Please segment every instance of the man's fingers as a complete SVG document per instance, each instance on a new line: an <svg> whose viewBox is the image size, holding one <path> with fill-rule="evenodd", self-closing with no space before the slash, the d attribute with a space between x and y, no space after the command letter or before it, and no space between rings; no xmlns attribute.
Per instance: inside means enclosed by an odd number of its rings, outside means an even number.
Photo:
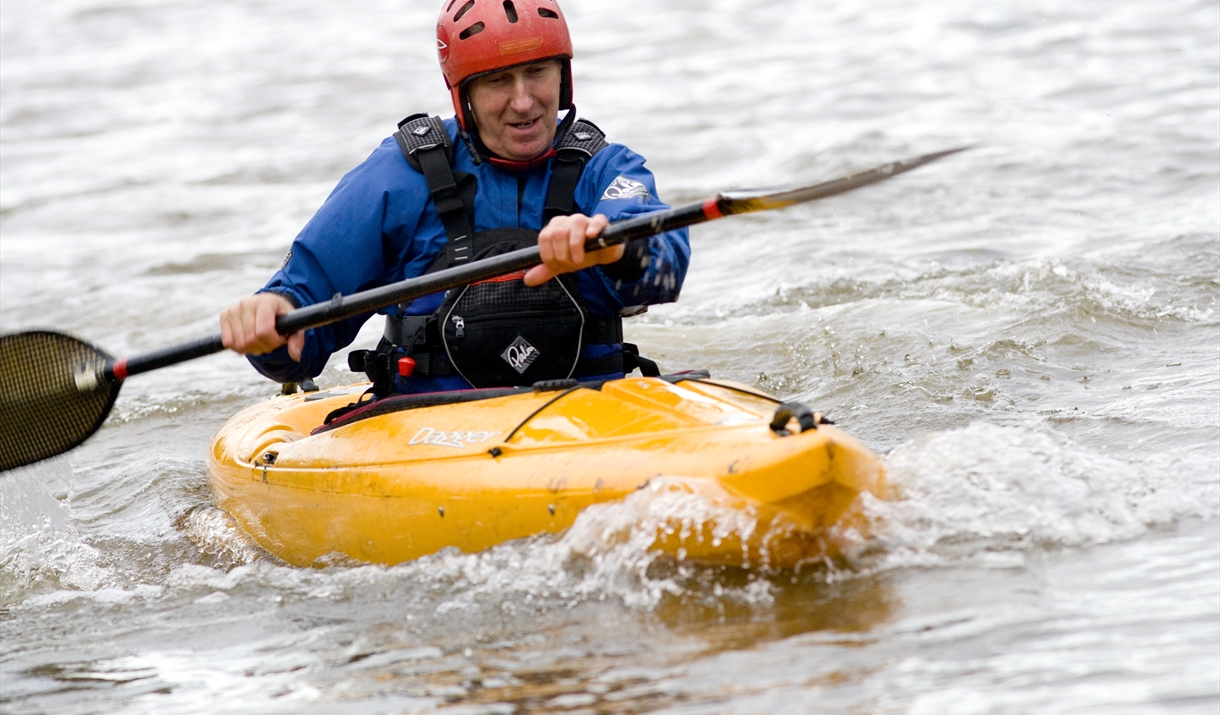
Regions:
<svg viewBox="0 0 1220 715"><path fill-rule="evenodd" d="M264 302L260 302L258 320L258 328L257 332L263 343L273 343L278 342L281 337L276 330L275 321L279 313L277 305Z"/></svg>
<svg viewBox="0 0 1220 715"><path fill-rule="evenodd" d="M552 242L553 248L553 259L552 263L560 265L572 263L572 248L571 243L572 227L570 223L563 232L556 235Z"/></svg>
<svg viewBox="0 0 1220 715"><path fill-rule="evenodd" d="M289 312L292 308L292 304L282 297L271 294L258 294L243 299L222 312L220 319L223 345L235 351L244 354L260 355L278 348L285 343L284 337L279 335L275 328L275 320L278 315ZM303 348L303 336L299 340Z"/></svg>
<svg viewBox="0 0 1220 715"><path fill-rule="evenodd" d="M248 297L241 302L241 318L242 324L244 352L257 354L261 354L258 344L258 302Z"/></svg>
<svg viewBox="0 0 1220 715"><path fill-rule="evenodd" d="M544 264L554 261L554 252L552 246L552 242L549 231L545 231L540 234L538 245L540 252L540 257Z"/></svg>
<svg viewBox="0 0 1220 715"><path fill-rule="evenodd" d="M305 331L299 331L294 333L288 338L287 345L289 355L294 361L299 362L302 354L305 341Z"/></svg>
<svg viewBox="0 0 1220 715"><path fill-rule="evenodd" d="M534 268L527 272L524 280L526 285L533 287L541 284L560 274L573 272L585 268L618 260L623 254L622 246L603 249L590 253L585 250L585 241L599 235L609 224L608 218L600 214L592 218L577 214L570 216L556 217L540 232L538 244L543 265Z"/></svg>
<svg viewBox="0 0 1220 715"><path fill-rule="evenodd" d="M233 335L232 330L229 325L229 317L228 319L229 308L221 313L219 319L222 339L222 343L226 349L234 349Z"/></svg>
<svg viewBox="0 0 1220 715"><path fill-rule="evenodd" d="M556 275L547 265L538 265L528 270L523 278L525 285L529 287L536 287L548 281Z"/></svg>
<svg viewBox="0 0 1220 715"><path fill-rule="evenodd" d="M589 224L587 220L582 218L573 220L568 239L569 252L571 259L571 263L575 265L582 263L585 259L585 255L584 245Z"/></svg>
<svg viewBox="0 0 1220 715"><path fill-rule="evenodd" d="M614 259L608 261L604 257L609 249L600 249L591 253L586 253L584 248L586 240L598 237L610 223L604 214L599 214L590 219L582 217L583 221L578 233L575 226L572 238L574 246L579 245L580 258L574 261L584 267L606 263L621 257L622 253L618 252Z"/></svg>
<svg viewBox="0 0 1220 715"><path fill-rule="evenodd" d="M594 238L600 235L605 228L609 226L609 219L603 214L596 214L590 221L586 231L587 238Z"/></svg>

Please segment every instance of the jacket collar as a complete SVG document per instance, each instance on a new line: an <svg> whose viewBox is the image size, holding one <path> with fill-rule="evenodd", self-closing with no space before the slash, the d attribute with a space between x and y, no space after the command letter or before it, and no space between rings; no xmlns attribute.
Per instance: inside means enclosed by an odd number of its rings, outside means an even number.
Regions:
<svg viewBox="0 0 1220 715"><path fill-rule="evenodd" d="M557 128L554 143L546 152L532 159L522 161L506 159L491 152L483 142L477 131L471 135L477 154L483 156L493 167L512 172L526 172L544 166L557 155L555 146L559 145L564 137L570 129L576 118L576 109L573 104L569 109Z"/></svg>

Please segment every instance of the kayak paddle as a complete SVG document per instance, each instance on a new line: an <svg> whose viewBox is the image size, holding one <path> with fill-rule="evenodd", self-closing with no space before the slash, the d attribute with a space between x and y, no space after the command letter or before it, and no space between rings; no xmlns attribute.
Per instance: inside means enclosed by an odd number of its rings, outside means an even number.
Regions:
<svg viewBox="0 0 1220 715"><path fill-rule="evenodd" d="M64 453L85 441L102 425L113 406L123 380L129 376L169 366L224 350L220 334L119 361L97 348L67 335L49 331L31 331L0 336L0 471L16 468ZM728 216L780 208L840 194L890 178L964 149L956 148L901 161L805 187L723 192L707 200L611 223L598 238L588 239L586 250L591 251ZM440 291L526 269L541 263L539 248L531 247L347 296L337 295L331 300L295 310L276 319L276 330L283 335L321 326Z"/></svg>

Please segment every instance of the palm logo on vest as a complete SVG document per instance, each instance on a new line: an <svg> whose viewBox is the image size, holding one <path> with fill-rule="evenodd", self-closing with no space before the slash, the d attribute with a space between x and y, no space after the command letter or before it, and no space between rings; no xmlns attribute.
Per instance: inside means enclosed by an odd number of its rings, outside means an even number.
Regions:
<svg viewBox="0 0 1220 715"><path fill-rule="evenodd" d="M607 187L601 198L603 200L624 200L639 197L648 198L650 195L649 189L642 183L620 175Z"/></svg>
<svg viewBox="0 0 1220 715"><path fill-rule="evenodd" d="M511 344L501 353L501 357L519 374L523 374L536 359L540 355L540 351L518 334Z"/></svg>

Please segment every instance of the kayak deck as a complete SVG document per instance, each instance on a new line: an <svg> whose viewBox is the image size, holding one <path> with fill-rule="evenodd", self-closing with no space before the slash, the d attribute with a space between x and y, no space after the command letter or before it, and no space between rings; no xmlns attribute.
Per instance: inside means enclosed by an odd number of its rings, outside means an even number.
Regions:
<svg viewBox="0 0 1220 715"><path fill-rule="evenodd" d="M312 394L279 397L250 407L229 420L212 440L207 462L216 500L262 547L291 564L306 566L336 552L364 562L398 564L451 546L473 553L509 540L568 528L589 505L621 499L663 477L667 489L680 489L750 515L757 526L728 537L714 536L715 523L659 527L655 547L677 556L715 563L791 566L820 554L820 533L842 516L860 491L883 491L881 462L864 446L830 424L784 436L769 426L779 401L737 384L677 376L666 379L633 377L558 391L527 391L479 400L388 411L318 431L329 413L356 400L365 385Z"/></svg>

